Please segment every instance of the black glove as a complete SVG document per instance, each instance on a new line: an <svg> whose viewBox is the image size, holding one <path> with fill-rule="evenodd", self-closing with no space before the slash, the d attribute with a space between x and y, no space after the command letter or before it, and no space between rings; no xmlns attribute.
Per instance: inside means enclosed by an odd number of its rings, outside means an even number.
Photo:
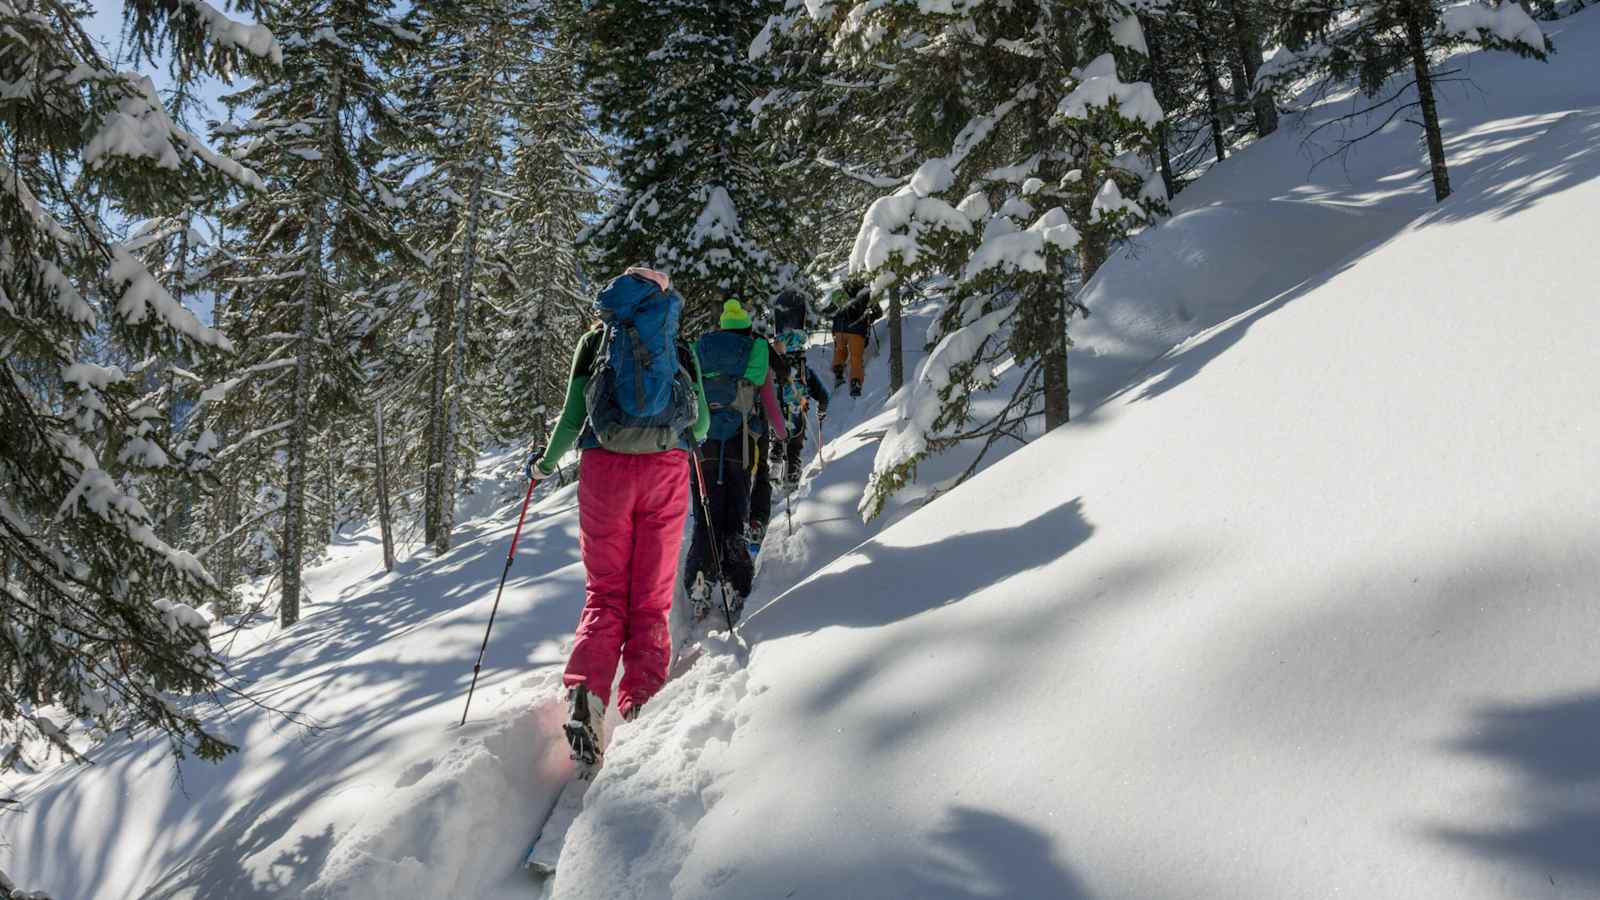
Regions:
<svg viewBox="0 0 1600 900"><path fill-rule="evenodd" d="M545 454L545 447L541 445L532 450L527 458L525 465L525 469L526 475L529 480L537 480L541 477L537 469L536 464Z"/></svg>
<svg viewBox="0 0 1600 900"><path fill-rule="evenodd" d="M826 421L827 415L827 409L819 405L817 413L818 423Z"/></svg>

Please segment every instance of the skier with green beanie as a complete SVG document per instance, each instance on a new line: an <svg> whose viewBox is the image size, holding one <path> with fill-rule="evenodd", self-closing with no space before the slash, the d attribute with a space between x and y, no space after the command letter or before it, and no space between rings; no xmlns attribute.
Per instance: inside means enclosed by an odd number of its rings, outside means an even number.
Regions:
<svg viewBox="0 0 1600 900"><path fill-rule="evenodd" d="M694 531L685 566L685 585L695 619L702 619L711 611L715 577L720 573L736 618L753 584L754 566L745 532L750 517L751 478L762 468L760 457L769 431L783 441L788 435L776 387L788 377L782 354L753 332L750 316L737 299L728 299L723 306L718 330L702 336L696 346L711 421L707 438L698 451L706 484L702 493L695 484L695 496L706 499L694 508ZM710 542L714 534L720 553L721 573L710 572Z"/></svg>

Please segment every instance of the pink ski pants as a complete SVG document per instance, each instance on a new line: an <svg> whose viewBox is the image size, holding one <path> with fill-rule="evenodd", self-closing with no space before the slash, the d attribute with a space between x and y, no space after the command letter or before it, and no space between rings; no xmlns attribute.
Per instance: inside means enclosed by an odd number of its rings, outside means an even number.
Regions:
<svg viewBox="0 0 1600 900"><path fill-rule="evenodd" d="M624 670L618 693L618 710L624 713L648 700L664 684L670 663L671 641L668 621L689 500L688 458L685 450L648 454L622 454L595 447L582 452L579 476L580 549L586 572L586 600L577 627L575 646L563 677L568 687L581 684L609 706L611 687L620 660Z"/></svg>

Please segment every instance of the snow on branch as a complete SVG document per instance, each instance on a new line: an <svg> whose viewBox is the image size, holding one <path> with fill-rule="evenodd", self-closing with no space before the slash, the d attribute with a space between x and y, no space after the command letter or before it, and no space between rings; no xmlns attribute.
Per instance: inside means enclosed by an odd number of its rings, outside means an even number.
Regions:
<svg viewBox="0 0 1600 900"><path fill-rule="evenodd" d="M274 65L282 65L282 53L281 48L270 30L264 26L236 21L203 0L184 0L185 4L194 10L204 25L208 36L214 43L224 47L237 49L255 57L268 60Z"/></svg>
<svg viewBox="0 0 1600 900"><path fill-rule="evenodd" d="M143 263L131 254L123 244L112 245L112 262L108 275L111 283L121 291L115 310L130 325L140 325L150 313L171 329L201 344L232 352L233 344L224 334L203 325L195 315L167 292Z"/></svg>
<svg viewBox="0 0 1600 900"><path fill-rule="evenodd" d="M1548 47L1546 37L1538 25L1517 3L1503 2L1494 8L1479 2L1471 2L1445 9L1441 15L1441 28L1447 34L1498 47L1524 47L1542 56Z"/></svg>
<svg viewBox="0 0 1600 900"><path fill-rule="evenodd" d="M1124 83L1119 77L1114 56L1108 53L1098 57L1077 73L1080 83L1058 104L1057 113L1069 119L1087 119L1095 108L1113 108L1124 117L1153 129L1161 123L1165 115L1150 85L1145 82Z"/></svg>
<svg viewBox="0 0 1600 900"><path fill-rule="evenodd" d="M176 171L187 158L198 158L206 165L245 187L260 190L265 186L252 170L211 150L188 132L175 124L156 95L154 84L149 77L126 73L123 94L115 110L105 116L98 130L84 149L81 160L88 169L100 169L116 159L147 160L159 168Z"/></svg>

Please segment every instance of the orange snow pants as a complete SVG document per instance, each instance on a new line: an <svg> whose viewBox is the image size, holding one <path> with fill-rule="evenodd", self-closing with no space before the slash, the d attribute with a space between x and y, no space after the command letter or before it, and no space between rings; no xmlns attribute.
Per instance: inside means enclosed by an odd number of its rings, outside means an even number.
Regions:
<svg viewBox="0 0 1600 900"><path fill-rule="evenodd" d="M832 368L836 375L843 373L847 360L849 364L849 378L854 382L864 382L864 359L866 340L864 335L837 331L833 333L834 341L834 352Z"/></svg>

